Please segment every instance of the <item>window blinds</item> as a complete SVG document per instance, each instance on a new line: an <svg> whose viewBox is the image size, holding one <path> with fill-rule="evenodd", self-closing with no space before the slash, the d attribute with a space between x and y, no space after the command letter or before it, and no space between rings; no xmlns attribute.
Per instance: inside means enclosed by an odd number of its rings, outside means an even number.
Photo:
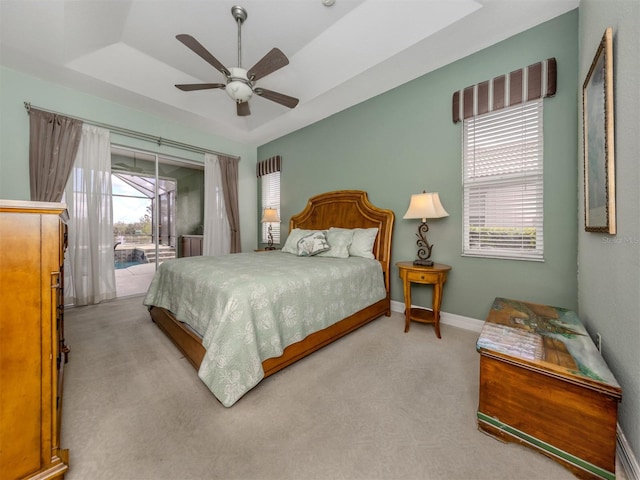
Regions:
<svg viewBox="0 0 640 480"><path fill-rule="evenodd" d="M463 190L464 214L463 237L463 255L536 260L543 260L543 138L542 111L543 101L541 99L467 119L463 123Z"/></svg>

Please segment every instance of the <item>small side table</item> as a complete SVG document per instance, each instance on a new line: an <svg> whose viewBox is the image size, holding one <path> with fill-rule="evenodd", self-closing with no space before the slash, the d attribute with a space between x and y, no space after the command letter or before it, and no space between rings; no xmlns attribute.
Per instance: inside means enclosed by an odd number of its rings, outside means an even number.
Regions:
<svg viewBox="0 0 640 480"><path fill-rule="evenodd" d="M409 332L410 322L411 320L423 323L433 323L435 327L435 331L437 338L441 338L440 330L439 326L443 287L447 279L447 275L452 266L436 263L432 266L427 266L413 265L413 262L399 262L395 264L399 269L399 275L403 282L405 305L405 332ZM418 308L411 306L411 283L433 285L432 309Z"/></svg>

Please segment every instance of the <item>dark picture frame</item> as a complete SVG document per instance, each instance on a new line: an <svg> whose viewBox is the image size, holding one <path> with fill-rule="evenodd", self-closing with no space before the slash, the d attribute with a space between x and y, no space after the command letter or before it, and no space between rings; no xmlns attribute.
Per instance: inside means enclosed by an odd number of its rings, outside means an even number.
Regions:
<svg viewBox="0 0 640 480"><path fill-rule="evenodd" d="M585 231L616 234L614 136L613 61L612 28L608 27L605 31L583 85L584 180L585 214Z"/></svg>

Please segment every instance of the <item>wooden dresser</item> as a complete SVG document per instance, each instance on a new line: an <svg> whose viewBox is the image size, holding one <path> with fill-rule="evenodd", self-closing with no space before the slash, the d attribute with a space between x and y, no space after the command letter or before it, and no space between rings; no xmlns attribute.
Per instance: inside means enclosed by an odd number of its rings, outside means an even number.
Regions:
<svg viewBox="0 0 640 480"><path fill-rule="evenodd" d="M68 468L68 451L60 448L60 420L63 370L68 350L64 344L63 303L63 263L66 234L66 205L55 203L0 200L0 295L2 306L0 324L0 478L6 480L29 478L46 479L61 478Z"/></svg>
<svg viewBox="0 0 640 480"><path fill-rule="evenodd" d="M533 448L564 465L579 477L615 479L617 407L623 392L585 329L573 311L560 308L501 298L496 298L478 339L477 348L480 354L480 381L478 423L480 429L504 440L518 442Z"/></svg>
<svg viewBox="0 0 640 480"><path fill-rule="evenodd" d="M183 235L181 238L181 257L201 256L203 249L203 235Z"/></svg>

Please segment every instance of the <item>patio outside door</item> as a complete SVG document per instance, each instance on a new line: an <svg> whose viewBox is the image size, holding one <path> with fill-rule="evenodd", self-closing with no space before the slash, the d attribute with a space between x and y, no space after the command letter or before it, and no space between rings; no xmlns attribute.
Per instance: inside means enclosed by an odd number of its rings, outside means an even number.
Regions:
<svg viewBox="0 0 640 480"><path fill-rule="evenodd" d="M189 161L165 157L153 153L112 146L112 168L114 227L114 250L117 297L145 294L157 267L164 261L181 255L179 237L186 235L201 234L204 216L204 166Z"/></svg>

